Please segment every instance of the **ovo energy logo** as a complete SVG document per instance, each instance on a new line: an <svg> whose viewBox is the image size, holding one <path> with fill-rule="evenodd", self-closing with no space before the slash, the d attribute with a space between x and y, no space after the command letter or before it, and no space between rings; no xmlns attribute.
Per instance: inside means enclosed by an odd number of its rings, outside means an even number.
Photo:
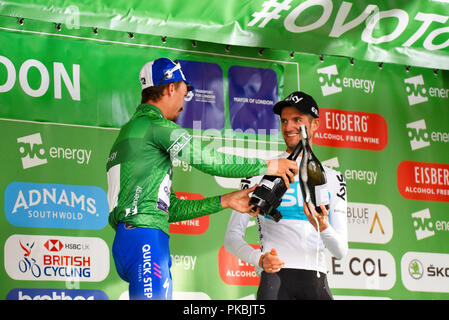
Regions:
<svg viewBox="0 0 449 320"><path fill-rule="evenodd" d="M319 81L321 85L321 89L323 96L326 96L342 92L342 87L348 88L352 88L362 90L366 94L370 94L374 92L375 82L374 80L356 78L346 77L340 78L339 75L338 70L336 65L332 65L318 69L316 70L319 75Z"/></svg>
<svg viewBox="0 0 449 320"><path fill-rule="evenodd" d="M422 74L417 76L405 79L404 81L406 85L406 91L408 95L408 97L409 105L413 105L421 103L428 101L426 88L424 86L424 82Z"/></svg>
<svg viewBox="0 0 449 320"><path fill-rule="evenodd" d="M425 209L411 214L417 240L420 240L434 236L435 236L436 232L449 231L449 221L439 220L432 219L429 208Z"/></svg>
<svg viewBox="0 0 449 320"><path fill-rule="evenodd" d="M341 92L342 91L341 84L341 80L338 76L338 71L336 65L330 66L318 69L317 72L320 76L319 79L323 96L325 96Z"/></svg>
<svg viewBox="0 0 449 320"><path fill-rule="evenodd" d="M410 143L412 151L430 146L431 142L429 141L436 142L449 143L449 132L432 131L428 131L425 120L421 118L421 120L416 121L406 124L406 126L409 130L408 131L408 135L410 139Z"/></svg>
<svg viewBox="0 0 449 320"><path fill-rule="evenodd" d="M419 75L405 79L404 78L405 88L406 92L408 96L408 101L410 106L426 102L429 100L429 97L435 98L439 98L448 99L449 97L449 88L443 88L429 87L425 86L423 75Z"/></svg>
<svg viewBox="0 0 449 320"><path fill-rule="evenodd" d="M65 146L53 146L45 148L40 132L17 138L17 140L23 168L26 169L47 164L48 158L70 160L75 160L78 165L89 164L92 150L87 149L83 149Z"/></svg>
<svg viewBox="0 0 449 320"><path fill-rule="evenodd" d="M412 213L413 225L414 226L417 240L421 240L435 235L435 233L431 219L431 217L429 209L425 209L414 213Z"/></svg>
<svg viewBox="0 0 449 320"><path fill-rule="evenodd" d="M42 145L42 139L40 133L36 133L34 134L18 138L17 141L19 144L19 151L22 157L21 157L23 168L25 169L45 164L46 164L48 159L44 158L45 150Z"/></svg>
<svg viewBox="0 0 449 320"><path fill-rule="evenodd" d="M426 131L426 124L424 119L422 119L411 123L409 123L405 126L409 129L408 131L408 135L411 140L410 141L411 148L414 152L414 150L426 147L430 145L429 139L429 135Z"/></svg>

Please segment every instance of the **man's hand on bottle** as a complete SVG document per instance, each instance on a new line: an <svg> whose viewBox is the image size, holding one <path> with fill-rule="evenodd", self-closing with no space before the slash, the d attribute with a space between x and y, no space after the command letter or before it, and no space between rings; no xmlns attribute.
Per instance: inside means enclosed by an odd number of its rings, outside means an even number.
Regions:
<svg viewBox="0 0 449 320"><path fill-rule="evenodd" d="M307 217L309 221L318 232L317 224L318 222L319 230L320 232L325 230L329 225L328 214L329 216L329 214L324 205L320 205L322 212L321 214L316 212L314 205L310 205L305 202L304 203L304 212Z"/></svg>
<svg viewBox="0 0 449 320"><path fill-rule="evenodd" d="M244 213L248 213L254 217L259 213L260 209L255 212L250 211L255 206L249 204L250 199L249 194L253 192L257 188L257 184L253 186L253 187L232 192L221 196L221 204L224 209L229 208Z"/></svg>
<svg viewBox="0 0 449 320"><path fill-rule="evenodd" d="M270 160L266 161L268 169L266 175L281 176L288 190L290 186L290 182L294 182L294 177L298 172L298 165L296 161L286 159L282 158L283 159L278 159Z"/></svg>

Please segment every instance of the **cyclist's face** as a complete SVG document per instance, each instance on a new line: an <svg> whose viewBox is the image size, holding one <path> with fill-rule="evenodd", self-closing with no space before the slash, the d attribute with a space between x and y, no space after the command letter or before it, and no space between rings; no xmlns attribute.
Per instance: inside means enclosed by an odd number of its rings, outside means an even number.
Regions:
<svg viewBox="0 0 449 320"><path fill-rule="evenodd" d="M185 82L181 82L177 88L174 84L169 85L168 91L169 90L171 105L170 115L168 115L167 119L171 120L175 122L176 122L180 112L183 111L184 107L184 100L187 95L188 91L187 90L187 86Z"/></svg>
<svg viewBox="0 0 449 320"><path fill-rule="evenodd" d="M287 151L292 152L301 139L300 130L300 125L304 124L306 126L309 137L309 141L311 142L313 135L314 131L318 128L319 120L315 119L311 116L307 114L300 112L297 108L288 106L282 109L281 116L281 125L283 137L287 146Z"/></svg>

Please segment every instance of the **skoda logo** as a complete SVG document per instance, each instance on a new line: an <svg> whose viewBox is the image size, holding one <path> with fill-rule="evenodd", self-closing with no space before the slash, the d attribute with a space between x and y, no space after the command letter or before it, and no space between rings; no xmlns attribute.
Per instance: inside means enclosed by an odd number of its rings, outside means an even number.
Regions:
<svg viewBox="0 0 449 320"><path fill-rule="evenodd" d="M411 261L409 265L409 273L412 278L417 280L421 278L423 275L423 268L422 263L418 260L415 259Z"/></svg>

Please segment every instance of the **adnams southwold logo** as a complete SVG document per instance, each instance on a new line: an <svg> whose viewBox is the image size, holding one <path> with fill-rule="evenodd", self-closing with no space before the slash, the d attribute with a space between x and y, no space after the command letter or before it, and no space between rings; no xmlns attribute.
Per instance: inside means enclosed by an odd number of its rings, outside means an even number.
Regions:
<svg viewBox="0 0 449 320"><path fill-rule="evenodd" d="M88 165L90 160L92 151L91 149L84 149L76 147L64 146L52 146L46 147L40 132L38 132L33 134L17 138L18 148L20 153L23 169L26 169L47 164L49 158L54 159L60 159L76 161L77 165Z"/></svg>
<svg viewBox="0 0 449 320"><path fill-rule="evenodd" d="M408 128L408 135L410 140L410 144L412 151L430 146L431 142L436 142L449 143L449 132L429 131L426 125L425 119L422 119L406 124L406 128Z"/></svg>
<svg viewBox="0 0 449 320"><path fill-rule="evenodd" d="M422 75L418 75L408 78L404 79L405 87L406 92L408 97L408 101L410 106L426 102L429 100L429 97L438 98L449 99L449 88L443 88L427 87L425 84L424 79Z"/></svg>
<svg viewBox="0 0 449 320"><path fill-rule="evenodd" d="M336 65L329 66L317 69L317 73L319 74L319 79L323 96L326 96L342 92L342 87L349 88L353 88L361 90L366 94L374 92L375 82L374 80L364 79L345 77L341 78L339 75L338 70Z"/></svg>

